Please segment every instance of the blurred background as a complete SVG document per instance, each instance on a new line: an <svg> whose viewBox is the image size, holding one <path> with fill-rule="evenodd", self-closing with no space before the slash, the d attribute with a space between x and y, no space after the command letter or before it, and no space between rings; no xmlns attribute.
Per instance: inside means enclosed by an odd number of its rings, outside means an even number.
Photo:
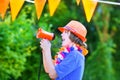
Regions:
<svg viewBox="0 0 120 80"><path fill-rule="evenodd" d="M88 31L87 36L87 42L89 52L87 56L86 57L85 69L84 73L83 80L120 80L120 48L120 39L119 35L120 29L120 6L107 4L99 3L98 4L91 20L89 23L87 22L84 11L82 1L78 7L75 0L62 0L56 10L53 16L50 16L48 8L48 4L46 4L39 20L37 18L34 4L26 2L25 3L22 8L15 21L12 21L11 18L10 9L7 10L4 20L3 21L0 17L0 80L38 80L38 76L41 80L50 80L49 76L44 71L43 64L42 66L42 61L41 50L39 46L40 39L37 39L36 36L37 31L40 27L49 32L53 32L56 36L55 40L51 41L52 45L52 55L54 56L55 54L61 46L61 38L60 34L62 34L56 29L60 26L65 26L69 21L74 19L79 21L85 25ZM110 0L116 2L120 2L120 0Z"/></svg>

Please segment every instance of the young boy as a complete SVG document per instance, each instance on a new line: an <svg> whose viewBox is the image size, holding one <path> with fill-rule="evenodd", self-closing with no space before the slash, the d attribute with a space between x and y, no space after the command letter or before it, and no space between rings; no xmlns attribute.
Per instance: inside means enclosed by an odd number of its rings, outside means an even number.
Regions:
<svg viewBox="0 0 120 80"><path fill-rule="evenodd" d="M86 43L85 45L86 40L87 29L86 31L86 29L80 22L74 20L70 21L65 27L59 27L58 29L62 32L61 37L62 35L62 46L60 50L55 57L54 63L51 56L51 44L49 40L43 39L42 39L40 43L40 47L42 48L43 60L44 68L45 70L49 75L51 79L60 80L82 80L84 69L85 60L85 56L88 52L86 48L87 48Z"/></svg>

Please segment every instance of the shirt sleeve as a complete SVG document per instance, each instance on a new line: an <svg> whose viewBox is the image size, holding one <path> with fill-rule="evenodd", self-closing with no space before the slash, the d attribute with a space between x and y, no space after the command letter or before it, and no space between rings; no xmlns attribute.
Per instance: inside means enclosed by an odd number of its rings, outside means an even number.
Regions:
<svg viewBox="0 0 120 80"><path fill-rule="evenodd" d="M72 51L74 52L69 53L69 55L67 55L65 59L59 64L55 66L55 69L57 73L59 79L61 79L70 73L78 67L80 66L80 64L79 65L77 61L79 61L79 60L76 59L78 58L77 55L73 54L77 52L76 51ZM83 62L80 60L79 64L80 63ZM78 54L79 54L79 53L78 52ZM79 58L80 58L80 57L79 56Z"/></svg>

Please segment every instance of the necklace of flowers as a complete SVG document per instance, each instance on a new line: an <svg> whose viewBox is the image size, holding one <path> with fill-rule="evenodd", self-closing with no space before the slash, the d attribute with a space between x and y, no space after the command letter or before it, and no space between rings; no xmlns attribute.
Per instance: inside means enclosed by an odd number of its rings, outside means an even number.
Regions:
<svg viewBox="0 0 120 80"><path fill-rule="evenodd" d="M77 45L74 45L70 47L61 47L58 53L57 54L56 56L55 54L54 64L56 65L61 63L63 61L61 60L65 60L64 59L71 51L76 50L77 50L84 55L86 55L88 52L88 50L81 46Z"/></svg>

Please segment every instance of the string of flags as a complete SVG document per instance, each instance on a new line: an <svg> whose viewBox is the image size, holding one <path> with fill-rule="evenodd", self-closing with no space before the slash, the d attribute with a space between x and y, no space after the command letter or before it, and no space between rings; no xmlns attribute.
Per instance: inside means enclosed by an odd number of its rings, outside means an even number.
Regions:
<svg viewBox="0 0 120 80"><path fill-rule="evenodd" d="M120 3L116 2L105 1L101 0L92 0L100 3L102 3L114 5L119 5L120 7Z"/></svg>
<svg viewBox="0 0 120 80"><path fill-rule="evenodd" d="M22 7L25 2L25 1L31 3L33 3L35 5L37 18L40 19L40 17L47 1L45 0L33 0L35 1L31 0L16 0L18 1L14 0L0 0L0 16L3 20L9 6L11 11L12 21L13 21L15 20L20 11ZM116 5L120 5L120 3L116 2L105 1L101 0L82 0L82 2L85 13L87 21L87 22L91 22L90 21L93 15L95 10L98 3L98 2L101 3ZM50 16L53 16L55 12L61 1L62 0L48 0L48 1ZM79 5L81 1L81 0L76 0L76 4ZM9 5L10 3L10 6Z"/></svg>

